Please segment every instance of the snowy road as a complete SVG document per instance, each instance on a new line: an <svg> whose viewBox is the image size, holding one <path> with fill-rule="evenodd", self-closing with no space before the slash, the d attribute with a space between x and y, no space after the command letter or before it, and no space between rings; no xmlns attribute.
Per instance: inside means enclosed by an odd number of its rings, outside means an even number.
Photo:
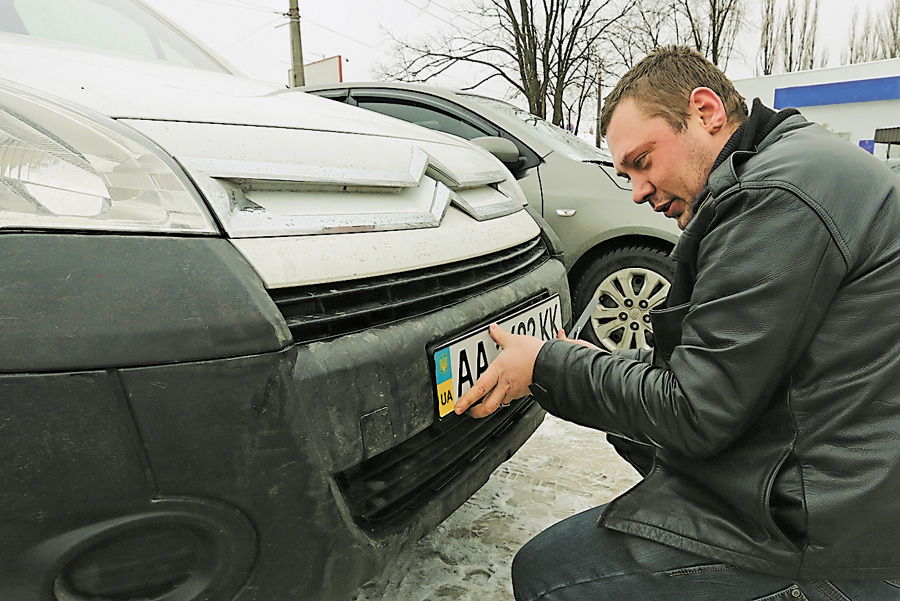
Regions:
<svg viewBox="0 0 900 601"><path fill-rule="evenodd" d="M403 553L384 573L381 578L362 588L353 601L513 601L509 570L514 553L529 539L548 526L577 512L605 503L634 484L638 479L637 473L616 454L601 433L565 422L548 415L537 431L515 456L497 469L485 486L436 530Z"/></svg>

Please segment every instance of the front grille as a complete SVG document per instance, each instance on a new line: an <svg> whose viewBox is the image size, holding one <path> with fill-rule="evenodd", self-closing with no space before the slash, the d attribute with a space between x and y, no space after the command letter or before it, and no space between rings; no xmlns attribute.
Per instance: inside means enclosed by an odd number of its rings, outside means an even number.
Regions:
<svg viewBox="0 0 900 601"><path fill-rule="evenodd" d="M550 257L542 240L538 237L517 246L473 259L396 274L335 283L271 290L270 294L284 317L296 342L308 342L334 337L426 313L453 303L459 302L492 288L503 286L544 263Z"/></svg>
<svg viewBox="0 0 900 601"><path fill-rule="evenodd" d="M485 419L470 418L454 419L449 423L431 427L395 447L335 475L335 479L357 524L370 530L386 524L406 514L431 498L469 466L512 426L518 422L535 403L532 397L527 397Z"/></svg>

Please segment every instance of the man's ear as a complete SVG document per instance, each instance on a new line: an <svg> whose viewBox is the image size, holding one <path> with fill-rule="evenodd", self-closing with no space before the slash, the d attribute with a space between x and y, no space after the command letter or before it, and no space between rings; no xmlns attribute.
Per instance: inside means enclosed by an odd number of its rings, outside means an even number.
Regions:
<svg viewBox="0 0 900 601"><path fill-rule="evenodd" d="M690 114L697 117L702 128L706 130L711 134L715 134L722 130L727 122L727 116L723 102L715 92L708 88L700 87L693 90L689 98L689 108Z"/></svg>

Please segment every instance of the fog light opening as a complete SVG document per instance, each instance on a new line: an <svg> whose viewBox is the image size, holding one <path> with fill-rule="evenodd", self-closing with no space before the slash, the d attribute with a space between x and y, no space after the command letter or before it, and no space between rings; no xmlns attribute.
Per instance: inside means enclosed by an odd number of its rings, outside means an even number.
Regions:
<svg viewBox="0 0 900 601"><path fill-rule="evenodd" d="M56 579L54 586L55 601L164 601L194 579L193 587L206 588L196 579L207 580L211 572L209 548L211 541L206 533L196 528L171 524L167 525L148 525L112 532L105 538L90 546L68 563Z"/></svg>

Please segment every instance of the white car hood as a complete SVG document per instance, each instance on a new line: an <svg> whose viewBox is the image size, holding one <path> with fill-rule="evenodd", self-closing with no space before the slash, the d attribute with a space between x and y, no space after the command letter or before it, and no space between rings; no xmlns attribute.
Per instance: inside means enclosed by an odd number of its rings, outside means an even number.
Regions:
<svg viewBox="0 0 900 601"><path fill-rule="evenodd" d="M213 123L321 130L447 142L452 139L400 121L356 110L275 84L219 73L95 51L76 46L0 32L0 77L35 88L79 104L116 119L126 118L201 123Z"/></svg>
<svg viewBox="0 0 900 601"><path fill-rule="evenodd" d="M270 288L390 273L476 257L516 245L535 236L539 229L523 209L526 200L509 172L488 152L456 137L269 83L117 55L0 32L0 77L81 105L142 133L179 162L198 186L228 237L256 268ZM379 245L405 250L390 261L334 263L334 255L356 256L356 247L372 249Z"/></svg>
<svg viewBox="0 0 900 601"><path fill-rule="evenodd" d="M503 212L482 208L492 203L483 194L468 204L461 197L466 190L496 186L511 179L504 167L489 153L458 138L270 83L250 80L228 74L183 67L13 34L0 33L0 76L87 107L143 133L179 161L201 187L217 212L229 203L223 200L216 205L219 187L207 184L209 179L250 182L249 187L272 189L276 182L288 182L292 191L303 191L303 203L268 193L264 208L277 213L276 206L291 208L284 219L258 219L260 211L245 211L240 217L241 224L219 214L229 235L235 237L404 229L437 225L450 202L455 202L479 221ZM310 220L316 202L326 202L325 196L311 194L311 188L320 193L323 187L355 186L360 194L331 195L329 202L341 216L365 214L365 192L375 190L380 201L390 200L388 214L370 218L336 219L320 211ZM449 189L438 199L427 187L437 181ZM523 205L522 197L508 198L504 199ZM368 207L384 206L383 202L368 202ZM242 218L252 216L256 224Z"/></svg>

